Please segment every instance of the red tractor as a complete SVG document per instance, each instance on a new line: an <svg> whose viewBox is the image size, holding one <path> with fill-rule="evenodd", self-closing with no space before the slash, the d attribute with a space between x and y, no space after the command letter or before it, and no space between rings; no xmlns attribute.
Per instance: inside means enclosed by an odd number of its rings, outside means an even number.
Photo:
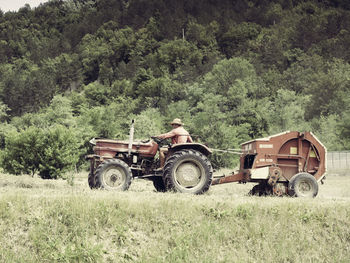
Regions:
<svg viewBox="0 0 350 263"><path fill-rule="evenodd" d="M154 137L146 141L133 141L133 125L131 125L129 141L125 141L106 139L94 139L90 141L93 145L94 154L86 156L90 161L90 172L88 177L88 181L90 188L100 188L108 190L127 190L129 187L133 178L141 178L151 180L156 190L161 192L168 191L174 191L195 194L201 194L207 191L211 185L213 172L212 166L207 157L212 151L204 145L197 143L188 143L172 145L168 143L168 150L164 167L160 167L158 156L159 149L163 145L164 141Z"/></svg>

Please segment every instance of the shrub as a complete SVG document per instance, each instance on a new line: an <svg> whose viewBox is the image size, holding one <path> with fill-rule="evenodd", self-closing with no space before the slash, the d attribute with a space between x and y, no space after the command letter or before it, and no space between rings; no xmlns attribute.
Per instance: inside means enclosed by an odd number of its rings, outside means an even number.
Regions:
<svg viewBox="0 0 350 263"><path fill-rule="evenodd" d="M44 133L44 143L40 150L39 175L45 179L56 179L62 176L63 173L73 169L79 158L79 145L77 137L73 129L68 129L62 126L54 126Z"/></svg>
<svg viewBox="0 0 350 263"><path fill-rule="evenodd" d="M42 130L35 127L31 127L21 132L13 131L7 134L6 135L5 144L5 148L3 154L2 165L5 171L15 175L24 174L30 174L34 175L38 171L39 167L39 159L40 149L42 149L44 144L43 139L44 138Z"/></svg>
<svg viewBox="0 0 350 263"><path fill-rule="evenodd" d="M5 171L14 174L31 174L33 175L37 173L43 178L48 179L56 179L62 176L63 173L73 168L78 160L79 152L78 150L79 144L74 130L58 125L45 130L32 126L20 132L12 132L7 134L5 148L3 152L2 165Z"/></svg>

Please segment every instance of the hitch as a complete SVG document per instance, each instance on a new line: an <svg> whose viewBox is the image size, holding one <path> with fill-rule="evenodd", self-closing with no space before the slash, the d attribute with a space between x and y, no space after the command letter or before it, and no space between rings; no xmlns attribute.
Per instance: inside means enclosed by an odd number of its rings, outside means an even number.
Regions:
<svg viewBox="0 0 350 263"><path fill-rule="evenodd" d="M244 153L240 150L242 149L224 149L226 150L218 149L210 148L211 151L216 152L230 153L232 154L241 155Z"/></svg>

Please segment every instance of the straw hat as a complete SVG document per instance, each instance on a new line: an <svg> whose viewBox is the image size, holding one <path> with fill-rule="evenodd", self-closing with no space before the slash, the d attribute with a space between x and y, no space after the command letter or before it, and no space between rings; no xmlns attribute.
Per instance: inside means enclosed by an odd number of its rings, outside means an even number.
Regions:
<svg viewBox="0 0 350 263"><path fill-rule="evenodd" d="M176 124L176 125L180 125L180 126L184 125L181 121L181 119L177 118L175 118L171 123L171 125Z"/></svg>

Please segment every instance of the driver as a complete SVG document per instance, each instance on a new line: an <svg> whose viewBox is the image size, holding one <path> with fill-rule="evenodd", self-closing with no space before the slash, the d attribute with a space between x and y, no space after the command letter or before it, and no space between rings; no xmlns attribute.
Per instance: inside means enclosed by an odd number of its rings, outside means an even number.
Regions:
<svg viewBox="0 0 350 263"><path fill-rule="evenodd" d="M189 133L183 128L183 124L179 118L175 118L171 123L172 128L173 128L170 132L156 136L157 138L164 139L171 138L171 143L173 144L188 143L192 143L193 141ZM165 162L165 156L169 148L165 147L161 147L159 152L160 158L160 167L163 167Z"/></svg>

